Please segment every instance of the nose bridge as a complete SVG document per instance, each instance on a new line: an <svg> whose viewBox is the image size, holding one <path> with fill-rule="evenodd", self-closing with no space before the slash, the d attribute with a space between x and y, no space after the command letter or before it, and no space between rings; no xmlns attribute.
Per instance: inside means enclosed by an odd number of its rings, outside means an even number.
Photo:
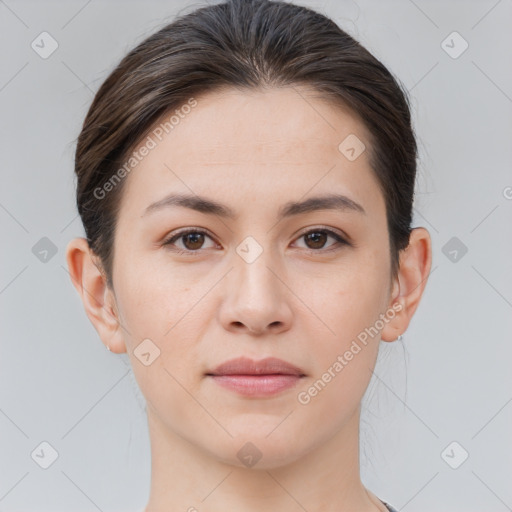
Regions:
<svg viewBox="0 0 512 512"><path fill-rule="evenodd" d="M257 301L263 299L267 304L270 297L274 298L280 293L278 289L280 284L274 272L270 270L279 265L278 261L274 258L272 249L268 247L268 244L264 245L251 236L247 236L237 247L234 262L235 267L234 278L237 282L237 289L248 299Z"/></svg>
<svg viewBox="0 0 512 512"><path fill-rule="evenodd" d="M278 277L280 265L272 250L266 248L253 237L247 237L237 246L233 255L233 271L229 274L228 285L221 309L221 320L227 330L244 327L254 333L263 332L269 329L288 328L291 318L291 312L285 287Z"/></svg>

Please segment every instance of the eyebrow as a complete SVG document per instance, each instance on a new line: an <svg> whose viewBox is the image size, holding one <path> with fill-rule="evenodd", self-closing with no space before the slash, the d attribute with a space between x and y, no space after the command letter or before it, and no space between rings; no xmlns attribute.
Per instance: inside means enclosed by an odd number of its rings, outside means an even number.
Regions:
<svg viewBox="0 0 512 512"><path fill-rule="evenodd" d="M303 201L285 203L279 210L278 215L279 220L289 217L319 210L337 210L342 211L355 212L366 215L366 212L361 205L347 196L338 194L328 194L309 198ZM176 207L176 206L188 208L202 213L219 216L223 218L236 219L237 215L231 208L214 200L202 196L183 194L170 194L162 199L149 205L144 211L143 216L149 213L166 208Z"/></svg>

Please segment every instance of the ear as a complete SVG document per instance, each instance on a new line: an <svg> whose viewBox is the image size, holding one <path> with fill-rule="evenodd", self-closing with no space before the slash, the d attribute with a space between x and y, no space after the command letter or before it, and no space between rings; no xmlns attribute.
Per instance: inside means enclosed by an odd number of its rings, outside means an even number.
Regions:
<svg viewBox="0 0 512 512"><path fill-rule="evenodd" d="M381 333L381 339L388 342L397 340L398 335L405 333L418 306L427 282L431 267L432 259L431 239L428 231L423 226L411 230L409 245L400 254L400 261L398 274L393 283L393 288L388 306L388 310L394 309L396 315L386 324Z"/></svg>
<svg viewBox="0 0 512 512"><path fill-rule="evenodd" d="M87 240L83 238L74 238L68 245L66 251L66 258L71 279L74 286L80 295L87 315L105 345L110 351L118 353L126 352L126 346L122 334L122 327L120 323L114 293L107 285L107 281L98 259L89 247Z"/></svg>

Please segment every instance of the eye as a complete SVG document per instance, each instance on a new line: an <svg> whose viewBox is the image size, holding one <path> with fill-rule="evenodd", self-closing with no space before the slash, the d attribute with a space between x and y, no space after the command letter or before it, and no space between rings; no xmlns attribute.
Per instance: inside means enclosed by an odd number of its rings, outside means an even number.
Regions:
<svg viewBox="0 0 512 512"><path fill-rule="evenodd" d="M307 245L306 249L312 253L329 252L338 249L340 245L352 245L335 231L325 228L315 228L301 234L298 239L304 239ZM180 254L193 255L203 249L205 237L213 240L211 236L205 231L200 229L186 229L174 234L169 238L163 242L163 246L168 246ZM322 250L330 236L336 242L332 244L326 249ZM183 247L175 246L176 241L183 242Z"/></svg>
<svg viewBox="0 0 512 512"><path fill-rule="evenodd" d="M198 229L186 229L175 234L163 242L163 246L173 246L176 241L183 241L184 249L178 247L174 249L180 254L192 255L196 252L203 248L205 237L212 239L206 231Z"/></svg>
<svg viewBox="0 0 512 512"><path fill-rule="evenodd" d="M347 241L336 232L326 228L315 228L301 234L299 240L303 238L307 245L306 249L313 253L322 252L329 252L338 249L340 245L350 245ZM326 249L322 250L330 236L332 238L336 241Z"/></svg>

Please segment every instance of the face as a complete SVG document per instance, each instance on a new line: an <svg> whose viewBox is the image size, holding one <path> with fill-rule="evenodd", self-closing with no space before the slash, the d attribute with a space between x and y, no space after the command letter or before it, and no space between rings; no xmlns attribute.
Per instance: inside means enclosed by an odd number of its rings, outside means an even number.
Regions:
<svg viewBox="0 0 512 512"><path fill-rule="evenodd" d="M302 89L287 88L258 91L227 90L196 97L197 103L161 141L153 135L155 144L126 178L114 245L113 285L119 320L125 329L124 339L137 380L148 402L148 415L171 436L178 436L215 459L241 466L237 452L249 441L264 455L258 466L270 468L293 461L336 436L357 412L374 367L384 318L390 318L389 308L392 285L385 202L369 164L369 139L364 125L347 111L336 108ZM215 371L223 362L243 357L257 362L270 357L285 361L299 370L292 375L279 366L263 369L263 373L282 372L277 376L233 376L237 368ZM309 199L341 196L323 207ZM368 148L354 159L359 151L354 135ZM169 196L189 195L186 205Z"/></svg>

